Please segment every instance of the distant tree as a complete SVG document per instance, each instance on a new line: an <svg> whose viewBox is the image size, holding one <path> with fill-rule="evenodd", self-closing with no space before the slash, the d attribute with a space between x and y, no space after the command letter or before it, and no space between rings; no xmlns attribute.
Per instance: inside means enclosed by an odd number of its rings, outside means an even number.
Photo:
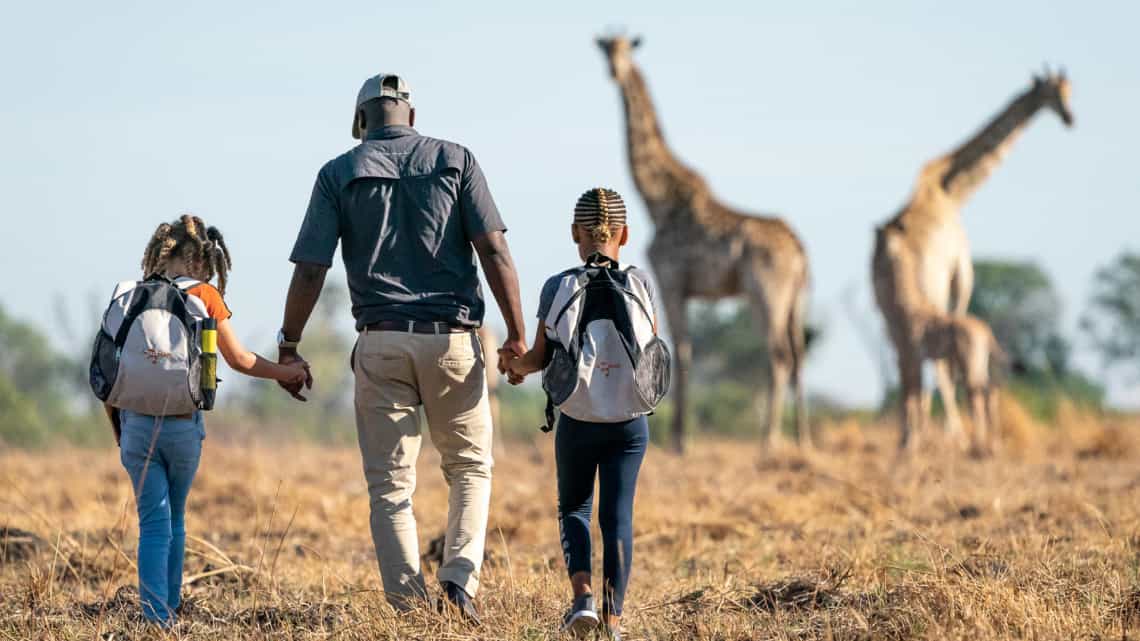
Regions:
<svg viewBox="0 0 1140 641"><path fill-rule="evenodd" d="M1071 347L1060 331L1061 302L1049 278L1036 263L993 260L982 260L974 262L975 284L968 311L989 322L999 342L1009 355L1013 373L1046 372L1061 376L1067 372Z"/></svg>
<svg viewBox="0 0 1140 641"><path fill-rule="evenodd" d="M1124 366L1140 374L1140 254L1124 252L1108 265L1098 269L1093 280L1093 294L1087 310L1081 321L1082 329L1101 356L1106 367Z"/></svg>
<svg viewBox="0 0 1140 641"><path fill-rule="evenodd" d="M12 317L0 306L0 375L8 379L15 391L24 395L41 405L55 405L65 403L76 390L71 371L72 364L53 349L45 335L30 324Z"/></svg>
<svg viewBox="0 0 1140 641"><path fill-rule="evenodd" d="M74 363L54 350L45 335L31 324L13 318L0 305L0 439L14 445L31 445L42 442L53 433L67 431L75 427L72 412L82 394L91 394L77 379L74 373Z"/></svg>

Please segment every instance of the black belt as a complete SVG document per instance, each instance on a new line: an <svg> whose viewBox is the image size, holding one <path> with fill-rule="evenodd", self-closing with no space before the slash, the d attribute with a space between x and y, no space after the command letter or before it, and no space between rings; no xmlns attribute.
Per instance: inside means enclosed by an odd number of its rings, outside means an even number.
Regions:
<svg viewBox="0 0 1140 641"><path fill-rule="evenodd" d="M391 331L421 334L440 334L463 333L470 331L474 328L453 325L447 322L404 321L389 320L370 323L364 327L365 331Z"/></svg>

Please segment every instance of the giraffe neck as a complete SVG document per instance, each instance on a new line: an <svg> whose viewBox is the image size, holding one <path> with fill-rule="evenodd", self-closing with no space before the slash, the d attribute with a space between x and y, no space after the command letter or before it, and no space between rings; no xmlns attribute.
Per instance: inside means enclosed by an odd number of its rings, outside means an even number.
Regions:
<svg viewBox="0 0 1140 641"><path fill-rule="evenodd" d="M1032 88L1017 97L970 139L948 156L949 162L945 172L941 177L941 186L947 195L960 202L972 195L992 173L1020 135L1029 121L1045 103L1036 88Z"/></svg>
<svg viewBox="0 0 1140 641"><path fill-rule="evenodd" d="M670 202L700 189L704 185L699 177L676 159L668 148L660 128L653 103L644 80L638 68L632 67L620 83L626 119L626 132L629 162L636 186L646 202L655 224L662 225L664 205L675 204Z"/></svg>

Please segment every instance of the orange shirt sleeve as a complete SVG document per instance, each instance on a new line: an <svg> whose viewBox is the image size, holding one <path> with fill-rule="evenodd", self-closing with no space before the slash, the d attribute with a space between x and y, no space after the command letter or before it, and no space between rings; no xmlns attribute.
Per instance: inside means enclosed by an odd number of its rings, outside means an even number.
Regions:
<svg viewBox="0 0 1140 641"><path fill-rule="evenodd" d="M232 314L218 290L213 286L207 283L204 283L187 289L187 293L195 296L202 300L210 317L219 320L225 320L230 318Z"/></svg>

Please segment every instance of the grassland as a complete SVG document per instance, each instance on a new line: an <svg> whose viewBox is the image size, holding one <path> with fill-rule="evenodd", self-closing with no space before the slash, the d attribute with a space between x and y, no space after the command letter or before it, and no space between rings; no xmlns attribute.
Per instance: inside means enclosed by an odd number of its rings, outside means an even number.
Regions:
<svg viewBox="0 0 1140 641"><path fill-rule="evenodd" d="M1140 461L1135 421L1084 416L1070 408L1053 428L1036 425L1014 406L1002 409L1009 435L1004 452L984 460L972 459L934 437L908 462L895 459L892 433L883 426L827 424L815 452L762 455L750 441L696 442L684 459L654 448L647 458L637 500L635 564L625 621L628 639L1130 639L1140 621ZM397 616L383 601L368 530L368 502L356 451L300 445L226 444L214 430L189 502L186 610L171 639L552 639L568 596L557 536L551 438L499 444L483 592L478 597L485 624L479 629L430 611ZM0 566L0 639L131 639L163 636L140 624L133 592L136 527L130 488L113 450L0 452L0 527L7 527ZM415 505L424 551L445 526L446 491L434 452L424 451Z"/></svg>

